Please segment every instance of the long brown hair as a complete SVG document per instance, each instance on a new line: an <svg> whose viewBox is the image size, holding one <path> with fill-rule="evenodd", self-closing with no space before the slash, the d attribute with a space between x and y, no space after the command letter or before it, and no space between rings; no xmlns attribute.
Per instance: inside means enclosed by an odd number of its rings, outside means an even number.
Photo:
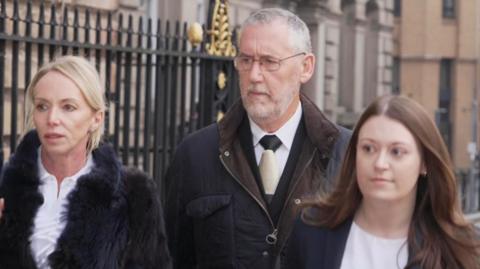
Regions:
<svg viewBox="0 0 480 269"><path fill-rule="evenodd" d="M338 177L336 186L331 194L324 198L320 198L304 204L307 208L303 211L302 218L306 223L330 228L334 228L353 216L361 202L362 196L356 181L356 153L359 131L367 120L373 116L383 115L402 123L413 135L419 145L428 176L419 176L415 207L407 239L411 257L406 269L418 264L423 269L455 268L462 269L470 269L479 268L480 249L478 239L471 224L464 217L459 204L456 181L448 151L438 130L426 111L416 102L408 98L400 96L384 96L378 98L364 111L356 125L347 149L344 158Z"/></svg>

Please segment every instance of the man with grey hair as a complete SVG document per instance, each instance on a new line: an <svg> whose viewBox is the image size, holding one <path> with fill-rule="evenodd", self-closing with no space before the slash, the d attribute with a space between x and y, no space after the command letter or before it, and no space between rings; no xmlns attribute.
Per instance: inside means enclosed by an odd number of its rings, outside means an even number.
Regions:
<svg viewBox="0 0 480 269"><path fill-rule="evenodd" d="M180 144L166 177L168 192L165 209L170 248L175 268L281 268L281 251L286 243L303 198L327 190L341 161L342 154L350 135L349 131L330 122L314 104L300 92L301 85L307 82L314 72L315 58L311 51L309 31L304 22L290 11L275 8L259 10L250 15L241 28L238 47L239 53L234 62L239 75L241 99L232 106L220 122L211 125L189 136Z"/></svg>

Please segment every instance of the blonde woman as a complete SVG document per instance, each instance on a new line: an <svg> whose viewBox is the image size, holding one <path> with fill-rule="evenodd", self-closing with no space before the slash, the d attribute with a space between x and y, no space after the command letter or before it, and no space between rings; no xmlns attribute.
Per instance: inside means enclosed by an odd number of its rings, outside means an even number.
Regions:
<svg viewBox="0 0 480 269"><path fill-rule="evenodd" d="M26 126L31 130L26 133L16 151L2 171L0 194L4 208L0 222L0 268L110 268L167 268L170 262L166 242L161 206L153 182L140 172L123 168L110 145L101 143L106 105L99 77L94 67L84 58L73 56L63 56L46 65L39 70L28 87L26 99Z"/></svg>

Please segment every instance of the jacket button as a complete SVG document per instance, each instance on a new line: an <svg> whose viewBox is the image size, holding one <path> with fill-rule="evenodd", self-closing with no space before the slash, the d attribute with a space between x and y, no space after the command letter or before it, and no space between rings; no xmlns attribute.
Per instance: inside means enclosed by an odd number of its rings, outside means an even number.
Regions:
<svg viewBox="0 0 480 269"><path fill-rule="evenodd" d="M230 156L230 152L229 151L225 151L224 154L227 158L228 157Z"/></svg>
<svg viewBox="0 0 480 269"><path fill-rule="evenodd" d="M270 255L269 254L268 251L263 251L262 254L262 256L266 257Z"/></svg>
<svg viewBox="0 0 480 269"><path fill-rule="evenodd" d="M297 198L295 200L294 198L294 203L297 205L301 204L301 199Z"/></svg>

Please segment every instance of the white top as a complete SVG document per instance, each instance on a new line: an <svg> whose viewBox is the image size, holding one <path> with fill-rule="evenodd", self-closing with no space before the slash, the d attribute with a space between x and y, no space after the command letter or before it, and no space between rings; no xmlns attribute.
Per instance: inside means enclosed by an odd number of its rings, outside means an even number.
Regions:
<svg viewBox="0 0 480 269"><path fill-rule="evenodd" d="M260 139L265 135L275 135L281 140L282 144L275 152L275 154L279 171L278 175L282 174L288 158L290 149L291 149L296 132L302 117L302 107L300 101L295 112L289 120L280 128L276 132L268 133L263 130L249 117L249 121L252 133L253 142L255 154L257 165L259 164L262 154L264 150L263 146L259 143Z"/></svg>
<svg viewBox="0 0 480 269"><path fill-rule="evenodd" d="M41 149L39 146L37 162L39 169L39 176L40 182L39 191L44 198L44 202L39 208L34 220L34 225L33 232L30 239L33 256L39 269L47 269L51 267L48 264L48 256L55 250L57 241L65 227L66 223L65 209L68 204L68 196L76 186L79 177L90 172L94 164L91 155L88 156L85 166L82 168L73 176L64 178L61 182L57 198L57 192L58 188L56 178L52 174L48 173L43 165L40 153Z"/></svg>
<svg viewBox="0 0 480 269"><path fill-rule="evenodd" d="M408 259L408 255L407 238L393 239L387 239L375 236L363 230L354 221L351 226L349 235L347 241L346 246L341 265L341 269L401 269L406 266Z"/></svg>

